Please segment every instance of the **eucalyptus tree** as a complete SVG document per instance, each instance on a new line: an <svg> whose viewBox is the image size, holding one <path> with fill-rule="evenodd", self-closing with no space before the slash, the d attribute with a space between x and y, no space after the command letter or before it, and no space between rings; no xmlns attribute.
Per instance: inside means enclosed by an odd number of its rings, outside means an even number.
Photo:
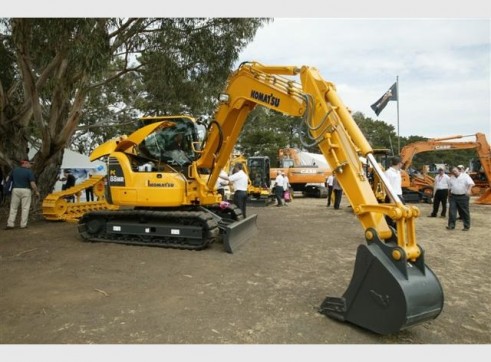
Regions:
<svg viewBox="0 0 491 362"><path fill-rule="evenodd" d="M55 183L65 147L70 146L87 152L95 145L134 125L134 118L142 114L158 114L204 112L212 103L211 96L220 89L241 49L252 40L258 28L270 20L265 19L227 18L170 18L159 19L147 18L82 18L42 18L9 18L0 20L0 165L5 173L14 166L16 161L26 158L29 145L37 142L33 168L43 196L49 193Z"/></svg>

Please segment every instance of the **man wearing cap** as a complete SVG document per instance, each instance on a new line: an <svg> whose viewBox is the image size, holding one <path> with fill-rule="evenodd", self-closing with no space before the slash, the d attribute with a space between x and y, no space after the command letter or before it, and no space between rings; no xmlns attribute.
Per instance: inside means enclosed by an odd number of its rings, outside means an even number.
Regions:
<svg viewBox="0 0 491 362"><path fill-rule="evenodd" d="M32 191L34 191L35 195L39 197L40 195L37 185L36 186L34 175L31 169L31 163L27 160L22 160L20 166L21 167L15 167L12 173L13 184L9 216L7 222L6 230L15 228L14 227L19 206L21 206L21 213L20 228L24 230L27 226L29 211L31 203Z"/></svg>
<svg viewBox="0 0 491 362"><path fill-rule="evenodd" d="M449 211L449 216L447 229L451 230L455 229L455 224L458 211L463 218L464 228L461 230L466 231L470 229L470 220L469 201L472 188L475 184L471 177L464 172L461 172L458 167L454 167L452 170L453 177L450 178L449 185L450 194L449 197L450 204Z"/></svg>
<svg viewBox="0 0 491 362"><path fill-rule="evenodd" d="M443 168L438 168L438 175L434 178L433 193L433 210L429 217L436 217L438 213L440 204L442 205L441 217L446 217L447 202L449 185L450 177L445 173Z"/></svg>

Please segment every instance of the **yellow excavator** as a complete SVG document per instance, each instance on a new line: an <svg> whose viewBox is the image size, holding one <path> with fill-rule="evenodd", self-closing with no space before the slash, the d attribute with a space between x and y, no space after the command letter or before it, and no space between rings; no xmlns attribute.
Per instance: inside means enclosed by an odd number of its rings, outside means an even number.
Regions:
<svg viewBox="0 0 491 362"><path fill-rule="evenodd" d="M243 170L248 176L249 180L247 189L248 201L252 202L257 201L265 205L269 205L270 203L274 202L275 198L271 191L270 168L270 161L268 156L256 156L246 157L242 154L233 154L230 158L226 166L226 169L230 175L235 164L240 162L243 166Z"/></svg>
<svg viewBox="0 0 491 362"><path fill-rule="evenodd" d="M215 240L223 238L226 251L232 252L253 234L257 214L244 219L239 210L221 204L221 197L214 188L220 171L224 168L232 152L250 112L258 105L298 118L311 136L304 147L318 146L335 174L364 230L366 242L358 246L352 280L342 297L327 297L320 305L319 312L336 320L348 322L379 334L390 334L436 318L443 310L443 290L437 277L425 263L425 252L416 240L416 220L421 213L417 207L404 205L392 189L372 153L372 149L347 108L338 97L335 85L323 79L316 68L307 66L266 66L256 62L242 63L229 77L214 117L208 124L205 139L199 142L196 121L188 116L152 117L143 119L148 124L127 137L109 141L92 151L91 160L106 158L108 167L107 199L109 203L120 206L122 210L89 212L79 220L79 231L83 238L90 241L103 241L195 249L203 249ZM384 185L391 202L382 204L378 202L360 159L361 155L367 160ZM327 218L325 231L319 230L319 238L337 237L330 234ZM396 227L392 228L385 220L385 214L396 221ZM142 168L142 164L150 164L149 168Z"/></svg>

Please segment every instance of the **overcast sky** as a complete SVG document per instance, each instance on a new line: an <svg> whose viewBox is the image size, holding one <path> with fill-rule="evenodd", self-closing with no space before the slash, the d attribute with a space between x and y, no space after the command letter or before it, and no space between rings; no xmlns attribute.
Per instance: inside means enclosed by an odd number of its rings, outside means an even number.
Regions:
<svg viewBox="0 0 491 362"><path fill-rule="evenodd" d="M135 16L188 17L272 17L274 21L259 29L253 42L241 53L239 61L254 60L264 64L311 66L318 68L325 79L334 83L343 102L354 111L361 111L367 117L382 120L394 126L397 132L397 102L391 101L377 118L369 106L377 100L399 79L399 131L401 136L417 135L427 137L437 137L460 134L465 135L483 131L491 142L491 78L490 74L491 52L491 3L479 0L467 0L463 2L415 0L395 4L393 0L372 0L368 3L352 0L337 1L301 0L283 0L279 1L249 0L245 3L233 3L228 0L183 0L171 3L152 0L141 0L137 2L88 0L67 4L66 0L51 0L47 2L27 0L21 2L10 2L0 10L0 16L65 17Z"/></svg>
<svg viewBox="0 0 491 362"><path fill-rule="evenodd" d="M345 104L354 111L360 111L370 118L382 120L394 126L397 133L397 101L390 101L378 118L370 107L399 79L399 130L401 136L417 135L427 137L437 137L461 134L466 135L483 131L491 141L490 66L491 43L490 19L354 19L318 18L275 18L273 22L258 30L255 38L240 55L240 61L254 60L264 64L285 65L306 65L318 68L322 76L336 85L338 93Z"/></svg>

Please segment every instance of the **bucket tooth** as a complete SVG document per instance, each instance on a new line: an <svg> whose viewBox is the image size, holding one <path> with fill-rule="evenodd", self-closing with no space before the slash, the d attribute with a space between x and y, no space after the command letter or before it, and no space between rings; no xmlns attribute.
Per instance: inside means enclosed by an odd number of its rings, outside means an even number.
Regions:
<svg viewBox="0 0 491 362"><path fill-rule="evenodd" d="M436 276L424 263L424 255L423 250L417 263L412 263L406 260L394 261L389 255L392 248L377 240L369 245L362 245L358 247L353 275L350 284L342 297L326 297L320 307L319 312L329 317L339 321L351 323L379 334L387 334L394 333L420 323L436 318L441 312L443 308L443 290Z"/></svg>

